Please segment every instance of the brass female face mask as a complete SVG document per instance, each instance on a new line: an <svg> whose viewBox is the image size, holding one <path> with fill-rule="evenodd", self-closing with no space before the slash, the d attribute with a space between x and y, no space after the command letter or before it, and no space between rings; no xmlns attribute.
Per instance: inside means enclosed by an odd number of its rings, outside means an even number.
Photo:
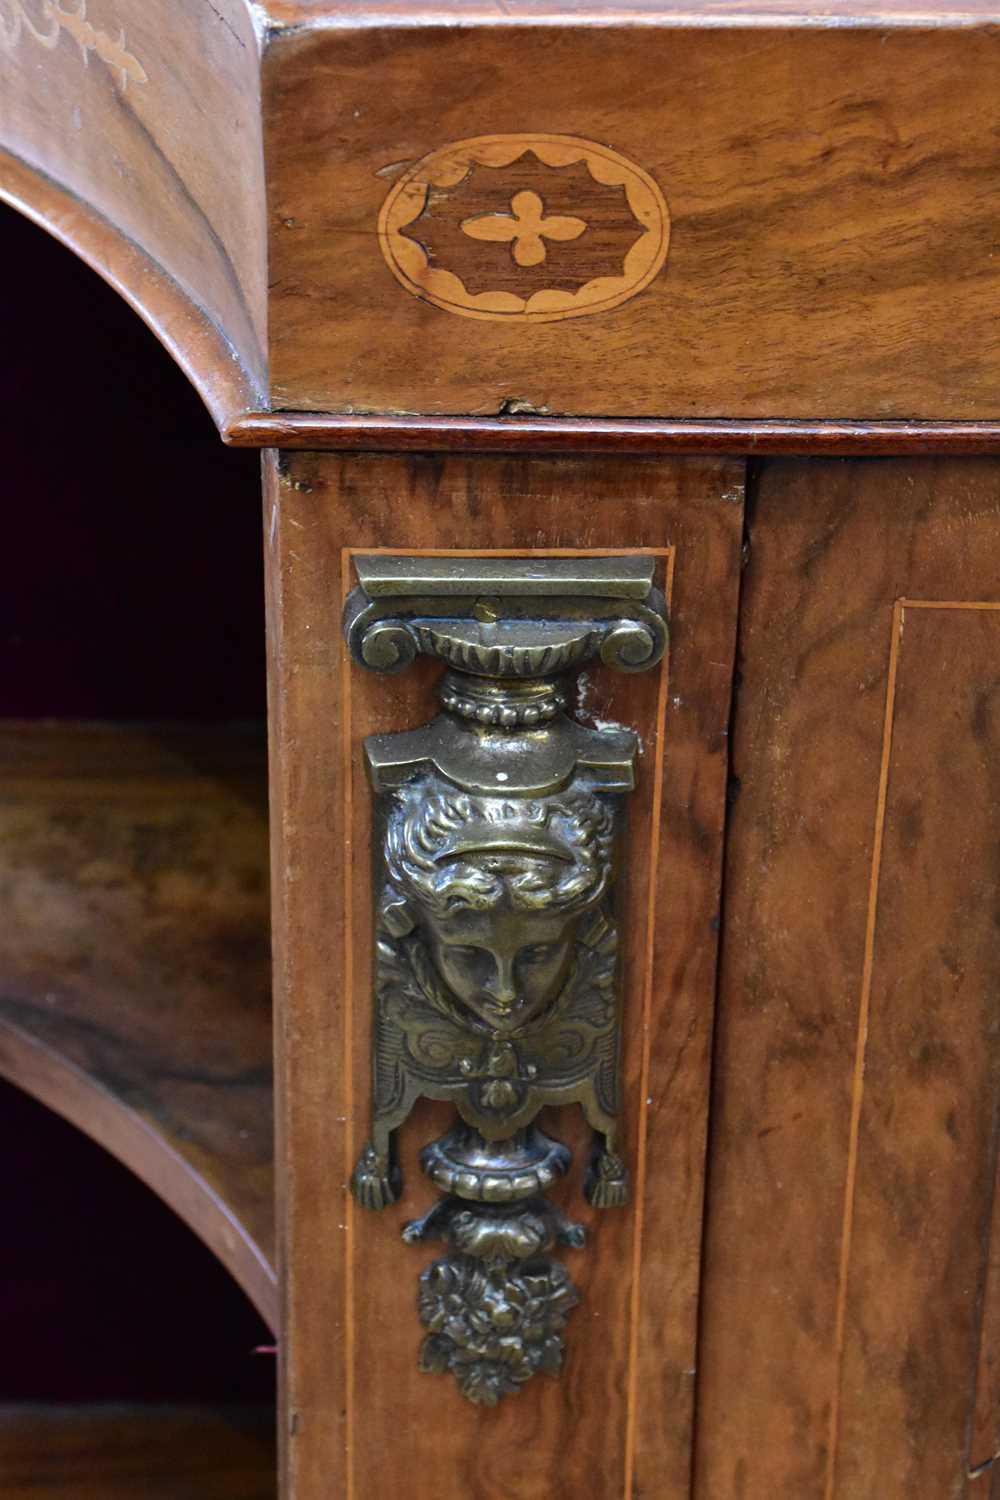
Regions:
<svg viewBox="0 0 1000 1500"><path fill-rule="evenodd" d="M633 786L634 738L627 730L588 730L565 715L565 672L595 654L628 671L655 664L666 643L662 600L652 587L651 566L645 559L473 561L463 582L434 562L358 558L362 586L348 600L345 627L356 658L375 669L396 670L422 649L452 664L441 686L442 714L420 731L371 738L365 746L377 803L377 896L372 1132L351 1181L357 1201L376 1210L396 1200L402 1189L393 1136L420 1096L453 1102L461 1123L422 1152L422 1168L447 1196L403 1232L409 1242L438 1237L451 1249L422 1275L418 1310L425 1327L422 1368L453 1373L468 1399L492 1405L539 1371L559 1371L565 1317L578 1298L564 1267L546 1255L556 1244L582 1246L584 1234L542 1196L569 1165L569 1153L533 1124L542 1106L579 1103L596 1134L585 1194L598 1208L625 1204L628 1172L617 1142L619 1019L614 891L624 796Z"/></svg>

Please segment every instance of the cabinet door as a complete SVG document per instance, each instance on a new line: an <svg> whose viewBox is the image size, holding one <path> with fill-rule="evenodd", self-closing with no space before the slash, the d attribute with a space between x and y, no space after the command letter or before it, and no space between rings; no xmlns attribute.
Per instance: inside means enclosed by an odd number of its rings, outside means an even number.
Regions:
<svg viewBox="0 0 1000 1500"><path fill-rule="evenodd" d="M994 1215L1000 1048L1000 463L985 461L768 462L759 475L744 592L733 760L738 789L729 829L700 1358L697 1493L701 1500L948 1500L989 1495L998 1444L1000 1300Z"/></svg>
<svg viewBox="0 0 1000 1500"><path fill-rule="evenodd" d="M742 533L743 464L715 461L441 459L288 454L271 470L266 519L271 608L274 859L285 1297L286 1500L376 1496L492 1500L616 1500L632 1494L682 1500L689 1494L704 1153L736 603ZM457 1377L421 1371L418 1277L442 1247L404 1244L399 1231L435 1203L435 1189L421 1172L419 1154L455 1117L452 1103L420 1101L399 1131L402 1197L373 1213L347 1190L369 1130L374 989L382 994L373 956L382 840L364 748L366 737L420 729L434 713L440 664L421 659L401 675L380 677L352 663L340 628L344 597L362 579L374 599L401 557L458 571L507 558L541 568L553 556L588 569L596 558L648 563L666 597L671 638L660 668L630 676L597 662L566 680L570 717L596 736L638 735L638 753L618 871L622 1001L621 1146L632 1180L630 1205L598 1211L581 1194L591 1139L576 1104L544 1112L543 1129L572 1148L573 1166L549 1197L587 1230L587 1246L557 1251L580 1296L567 1319L562 1374L540 1374L492 1407L464 1399ZM384 740L368 744L368 768L385 780L395 765ZM465 1337L465 1309L459 1289L445 1336ZM385 930L405 926L383 903L380 931L395 961ZM431 943L432 962L451 985L454 968ZM498 1351L520 1359L516 1329ZM442 1017L437 1045L447 1050L449 1016ZM520 760L499 772L505 783L525 768Z"/></svg>

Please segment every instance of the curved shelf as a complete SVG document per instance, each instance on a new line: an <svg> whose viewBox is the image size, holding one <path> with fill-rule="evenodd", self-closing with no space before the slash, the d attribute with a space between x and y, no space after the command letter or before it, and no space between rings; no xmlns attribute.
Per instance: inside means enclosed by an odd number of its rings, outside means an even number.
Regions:
<svg viewBox="0 0 1000 1500"><path fill-rule="evenodd" d="M111 1406L83 1407L0 1407L0 1462L5 1500L80 1500L82 1475L86 1494L108 1500L179 1500L181 1494L189 1500L275 1500L274 1410L242 1407Z"/></svg>
<svg viewBox="0 0 1000 1500"><path fill-rule="evenodd" d="M98 1140L164 1198L225 1264L273 1329L277 1320L274 1244L271 1030L265 746L260 727L210 728L8 723L0 725L0 901L6 917L0 937L0 1073Z"/></svg>
<svg viewBox="0 0 1000 1500"><path fill-rule="evenodd" d="M12 153L0 148L0 198L56 238L105 280L149 327L196 389L216 425L223 430L253 414L262 401L261 380L199 303L161 265L101 214Z"/></svg>
<svg viewBox="0 0 1000 1500"><path fill-rule="evenodd" d="M258 25L263 26L263 11L246 0L116 0L89 15L85 0L39 6L32 0L9 0L0 9L0 195L55 234L114 285L157 333L196 386L220 426L261 405L266 396L266 217Z"/></svg>

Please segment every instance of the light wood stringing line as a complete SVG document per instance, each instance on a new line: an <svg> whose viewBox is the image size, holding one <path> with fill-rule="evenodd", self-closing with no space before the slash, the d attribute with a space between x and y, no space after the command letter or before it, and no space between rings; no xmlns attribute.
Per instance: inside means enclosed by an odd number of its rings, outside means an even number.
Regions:
<svg viewBox="0 0 1000 1500"><path fill-rule="evenodd" d="M976 601L941 601L900 598L893 606L879 785L877 794L863 964L852 1089L852 1098L835 1325L834 1385L831 1400L824 1500L835 1500L836 1473L840 1428L841 1388L846 1329L846 1316L865 1065L875 947L879 889L893 733L897 676L906 609L1000 611L1000 602Z"/></svg>
<svg viewBox="0 0 1000 1500"><path fill-rule="evenodd" d="M354 1200L347 1188L352 1173L355 1120L355 1098L353 1066L354 1005L354 942L353 881L351 877L351 858L353 839L352 717L352 662L342 632L340 639L342 716L341 723L343 806L343 855L344 945L343 993L344 1163L343 1167L344 1265L345 1455L345 1500L355 1500L354 1443L355 1346L356 1342L354 1299ZM341 559L341 610L351 587L350 569L352 549L344 548Z"/></svg>
<svg viewBox="0 0 1000 1500"><path fill-rule="evenodd" d="M659 864L666 710L668 701L670 646L668 642L659 673L656 725L654 782L652 791L650 865L648 873L646 928L643 983L642 1052L640 1074L640 1115L637 1147L635 1213L634 1223L624 1470L624 1500L635 1500L635 1467L639 1330L641 1303L642 1242L645 1212L650 1074L651 1070L651 1026L654 972L657 884ZM640 549L664 555L666 562L665 597L670 621L676 548Z"/></svg>

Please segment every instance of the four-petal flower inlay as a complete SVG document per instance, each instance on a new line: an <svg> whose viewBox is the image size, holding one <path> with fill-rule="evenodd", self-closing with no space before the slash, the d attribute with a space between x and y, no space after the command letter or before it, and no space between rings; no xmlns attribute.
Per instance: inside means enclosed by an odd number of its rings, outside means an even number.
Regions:
<svg viewBox="0 0 1000 1500"><path fill-rule="evenodd" d="M523 190L512 197L510 213L480 215L463 221L461 227L464 233L474 239L496 242L511 241L514 261L521 267L531 267L543 263L546 258L545 240L566 241L577 239L588 227L584 220L571 216L546 216L542 198L535 191Z"/></svg>

